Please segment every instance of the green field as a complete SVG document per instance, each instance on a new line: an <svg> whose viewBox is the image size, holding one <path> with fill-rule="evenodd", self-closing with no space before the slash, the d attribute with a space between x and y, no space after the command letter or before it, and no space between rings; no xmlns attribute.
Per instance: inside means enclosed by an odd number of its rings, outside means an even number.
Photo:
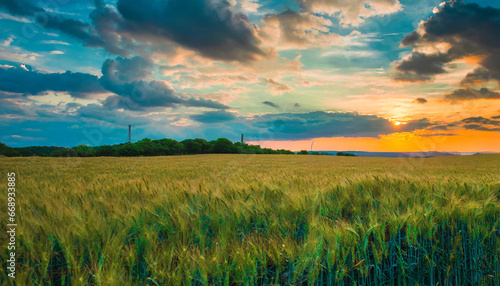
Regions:
<svg viewBox="0 0 500 286"><path fill-rule="evenodd" d="M7 172L16 172L17 238L18 264L15 283L21 285L271 285L500 285L500 155L489 155L412 159L279 155L194 155L180 156L125 158L0 158L1 183L7 188ZM2 270L6 274L7 246L6 231L0 233ZM7 206L7 195L1 195L0 205ZM6 275L1 274L1 285L8 283ZM1 221L8 221L5 210Z"/></svg>

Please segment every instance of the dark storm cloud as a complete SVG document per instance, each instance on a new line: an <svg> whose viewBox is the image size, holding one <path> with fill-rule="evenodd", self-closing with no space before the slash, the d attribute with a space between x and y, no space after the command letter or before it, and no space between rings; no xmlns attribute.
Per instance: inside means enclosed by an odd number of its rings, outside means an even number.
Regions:
<svg viewBox="0 0 500 286"><path fill-rule="evenodd" d="M107 80L115 82L124 82L124 83L133 81L140 80L151 77L153 73L154 64L153 64L152 60L146 58L140 57L135 57L130 59L126 58L119 57L114 60L109 59L104 62L102 68L102 72L107 78Z"/></svg>
<svg viewBox="0 0 500 286"><path fill-rule="evenodd" d="M31 1L27 0L3 0L1 1L0 2L0 7L5 9L11 13L15 15L24 16L31 16L36 13L39 12L43 12L44 10L32 4Z"/></svg>
<svg viewBox="0 0 500 286"><path fill-rule="evenodd" d="M424 104L428 102L425 98L417 98L412 102L420 104Z"/></svg>
<svg viewBox="0 0 500 286"><path fill-rule="evenodd" d="M254 117L249 122L252 127L269 132L275 140L297 140L324 137L337 137L341 136L358 137L376 137L381 134L387 134L395 131L394 127L389 120L373 115L361 115L354 113L339 113L317 112L311 112L309 113L302 113L296 114L292 113L274 114L267 114Z"/></svg>
<svg viewBox="0 0 500 286"><path fill-rule="evenodd" d="M169 85L165 82L161 81L153 81L149 82L143 81L136 81L123 84L110 82L106 82L104 78L101 82L106 89L118 95L108 97L103 104L110 109L124 108L124 109L140 111L148 108L163 107L175 107L180 105L194 107L204 107L218 109L227 109L228 106L215 101L202 98L196 98L177 92Z"/></svg>
<svg viewBox="0 0 500 286"><path fill-rule="evenodd" d="M15 15L27 17L31 17L34 22L47 29L61 32L82 42L84 46L93 47L103 47L109 53L122 56L129 56L130 52L122 47L124 45L130 45L130 41L124 35L120 35L119 28L122 22L121 16L116 10L106 6L104 1L98 0L94 1L96 8L88 15L92 22L88 23L79 20L66 18L56 13L51 12L35 5L35 1L24 0L20 1L12 0L4 0L0 2L0 7ZM58 5L58 3L50 3L54 5Z"/></svg>
<svg viewBox="0 0 500 286"><path fill-rule="evenodd" d="M492 91L487 88L482 88L478 90L466 87L467 88L458 89L453 91L453 92L447 94L446 93L444 98L448 100L455 101L467 100L480 99L500 99L500 93L498 92Z"/></svg>
<svg viewBox="0 0 500 286"><path fill-rule="evenodd" d="M237 119L235 115L229 112L223 111L209 111L201 114L194 115L190 116L191 119L202 123L218 123L230 121Z"/></svg>
<svg viewBox="0 0 500 286"><path fill-rule="evenodd" d="M15 15L28 17L32 17L35 22L47 29L57 30L77 39L83 41L85 45L94 47L99 46L103 46L104 44L103 40L96 34L92 32L92 25L78 20L65 18L60 15L55 14L35 5L32 1L26 0L19 1L15 0L2 0L0 3L0 7Z"/></svg>
<svg viewBox="0 0 500 286"><path fill-rule="evenodd" d="M476 68L475 70L467 74L466 76L460 83L461 86L479 85L485 83L489 82L492 78L492 73L489 71L483 68Z"/></svg>
<svg viewBox="0 0 500 286"><path fill-rule="evenodd" d="M399 81L411 83L431 81L432 77L428 75L423 75L410 72L397 72L393 77L394 80Z"/></svg>
<svg viewBox="0 0 500 286"><path fill-rule="evenodd" d="M459 121L454 122L444 125L436 125L429 129L434 130L452 130L461 128L470 130L487 131L500 131L500 120L495 120L500 118L500 116L495 116L490 118L486 118L479 116L476 117L471 117L463 119Z"/></svg>
<svg viewBox="0 0 500 286"><path fill-rule="evenodd" d="M433 47L438 44L445 43L449 45L451 49L439 53L423 54L416 51L407 59L399 62L395 70L401 73L395 75L395 80L406 81L423 81L432 79L433 75L445 72L444 66L452 61L476 55L480 60L478 69L466 76L461 85L481 84L491 80L500 81L500 35L500 9L489 7L482 7L474 3L466 3L458 1L449 1L440 6L437 12L419 26L419 30L407 35L402 41L402 46L415 48L429 46Z"/></svg>
<svg viewBox="0 0 500 286"><path fill-rule="evenodd" d="M120 26L123 22L121 15L114 9L106 5L104 0L95 0L95 10L91 12L89 16L95 29L102 39L104 48L108 53L128 57L130 53L124 46L131 46L131 42L125 35L121 35L119 31L120 30Z"/></svg>
<svg viewBox="0 0 500 286"><path fill-rule="evenodd" d="M128 112L124 112L115 110L111 110L99 104L89 104L87 105L83 105L79 107L76 112L79 118L84 118L105 121L111 123L117 124L125 126L131 123L129 122L134 122L134 124L147 124L148 120L146 117L135 114Z"/></svg>
<svg viewBox="0 0 500 286"><path fill-rule="evenodd" d="M407 59L402 61L395 69L401 72L407 72L424 76L434 75L447 72L443 68L443 64L449 62L449 57L445 54L437 54L429 55L415 52Z"/></svg>
<svg viewBox="0 0 500 286"><path fill-rule="evenodd" d="M19 68L12 68L6 69L0 68L0 90L2 91L36 95L42 94L47 91L64 92L68 92L71 96L83 98L95 93L101 93L106 91L99 85L98 76L82 73L72 73L71 71L67 71L64 73L41 73L34 71L29 71Z"/></svg>
<svg viewBox="0 0 500 286"><path fill-rule="evenodd" d="M260 47L261 41L258 34L258 28L250 22L247 15L234 10L233 6L227 0L198 0L186 1L182 0L148 1L119 0L116 8L106 4L104 0L94 0L95 9L89 14L90 22L69 18L41 7L34 1L24 0L20 1L10 0L2 0L0 4L0 8L14 15L34 18L34 22L47 29L59 31L80 41L87 47L102 47L109 53L125 57L130 56L131 51L147 53L153 50L166 50L174 42L188 49L196 51L206 57L222 60L246 62L251 61L274 54L273 50L265 51Z"/></svg>
<svg viewBox="0 0 500 286"><path fill-rule="evenodd" d="M218 102L202 98L197 98L181 93L176 92L166 81L146 81L141 79L152 76L152 63L148 60L137 57L130 59L118 58L115 60L108 60L104 62L101 70L103 75L99 81L104 88L116 94L107 98L102 105L110 109L117 109L121 108L129 110L144 110L148 108L163 107L174 107L178 105L196 107L204 107L218 109L226 109L229 107Z"/></svg>
<svg viewBox="0 0 500 286"><path fill-rule="evenodd" d="M402 40L401 45L407 47L407 46L411 46L413 45L420 40L421 36L420 35L417 31L415 31L408 35Z"/></svg>
<svg viewBox="0 0 500 286"><path fill-rule="evenodd" d="M1 97L13 97L5 92L38 95L44 94L48 91L61 92L66 92L75 97L84 98L94 94L111 92L115 94L108 97L103 101L103 106L109 109L143 110L158 107L174 107L179 106L202 107L217 109L227 109L228 106L212 100L177 92L165 81L150 81L142 80L153 76L153 64L151 60L138 57L128 59L120 57L114 60L108 60L103 63L102 70L103 77L99 78L93 75L68 71L64 73L41 73L18 68L0 69L0 85Z"/></svg>
<svg viewBox="0 0 500 286"><path fill-rule="evenodd" d="M331 112L288 113L268 114L259 115L249 118L224 111L211 111L200 114L190 116L191 119L205 124L220 123L226 123L230 130L236 128L243 132L250 138L256 139L266 137L266 140L302 140L325 137L375 137L396 132L408 132L420 129L426 129L434 124L425 118L408 122L406 125L397 127L392 124L389 120L375 115L362 115L355 113Z"/></svg>
<svg viewBox="0 0 500 286"><path fill-rule="evenodd" d="M256 29L245 14L234 11L228 1L200 0L185 1L181 0L157 1L146 1L140 2L132 0L119 0L117 4L118 10L126 21L123 25L123 29L130 33L139 35L143 37L147 35L171 40L185 47L199 52L206 57L223 60L249 61L254 60L267 54L259 48L260 42Z"/></svg>
<svg viewBox="0 0 500 286"><path fill-rule="evenodd" d="M461 123L470 124L476 124L489 125L500 126L500 121L486 118L479 116L477 117L471 117L464 119L460 121Z"/></svg>
<svg viewBox="0 0 500 286"><path fill-rule="evenodd" d="M410 132L416 130L422 129L426 129L428 127L433 126L433 124L430 120L426 118L423 118L421 119L409 121L405 124L403 125L399 125L401 126L399 130L405 132Z"/></svg>
<svg viewBox="0 0 500 286"><path fill-rule="evenodd" d="M72 19L68 19L58 15L53 15L46 13L47 17L36 17L38 23L48 29L60 31L83 42L85 46L96 47L100 47L104 46L104 42L98 35L94 34L91 30L93 28L90 24L77 20Z"/></svg>
<svg viewBox="0 0 500 286"><path fill-rule="evenodd" d="M274 108L279 108L279 106L272 102L268 101L264 101L263 103L262 101L262 104L267 105Z"/></svg>

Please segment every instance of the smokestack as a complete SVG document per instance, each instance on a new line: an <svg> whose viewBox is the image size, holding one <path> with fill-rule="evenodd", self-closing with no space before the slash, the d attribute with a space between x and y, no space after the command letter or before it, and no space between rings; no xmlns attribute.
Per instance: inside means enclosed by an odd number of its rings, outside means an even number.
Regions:
<svg viewBox="0 0 500 286"><path fill-rule="evenodd" d="M241 143L244 143L244 134L241 134Z"/></svg>
<svg viewBox="0 0 500 286"><path fill-rule="evenodd" d="M127 126L129 127L128 134L128 143L132 142L131 141L131 125Z"/></svg>

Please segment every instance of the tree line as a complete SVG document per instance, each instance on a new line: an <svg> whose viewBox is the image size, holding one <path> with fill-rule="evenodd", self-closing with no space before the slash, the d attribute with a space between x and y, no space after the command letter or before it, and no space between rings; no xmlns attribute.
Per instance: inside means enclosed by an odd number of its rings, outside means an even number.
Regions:
<svg viewBox="0 0 500 286"><path fill-rule="evenodd" d="M147 138L133 143L126 143L114 145L104 145L93 147L85 145L80 145L71 148L48 146L10 147L0 142L0 154L8 157L27 156L58 157L88 157L111 156L122 157L145 156L184 155L195 154L291 154L295 154L294 152L282 149L276 150L269 148L262 148L257 145L251 145L239 142L235 143L225 138L209 141L200 138L192 139L187 139L180 142L172 139L166 139L152 140Z"/></svg>
<svg viewBox="0 0 500 286"><path fill-rule="evenodd" d="M52 157L93 157L108 156L123 157L146 156L184 155L199 154L284 154L315 155L332 155L328 153L310 152L303 150L296 153L290 150L280 149L276 150L269 148L262 148L258 145L252 145L238 142L234 143L228 139L224 138L220 138L216 140L209 141L200 138L192 139L187 139L179 142L173 139L166 139L152 140L148 138L132 143L125 143L114 145L104 145L93 147L86 145L79 145L72 148L49 146L10 147L0 142L0 156L15 157L27 157L31 156ZM356 156L353 154L342 152L338 152L336 156Z"/></svg>

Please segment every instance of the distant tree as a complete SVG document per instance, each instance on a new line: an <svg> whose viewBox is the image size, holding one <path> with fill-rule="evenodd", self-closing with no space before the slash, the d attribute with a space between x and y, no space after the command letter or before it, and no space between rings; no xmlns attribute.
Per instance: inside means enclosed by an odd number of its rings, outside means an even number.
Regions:
<svg viewBox="0 0 500 286"><path fill-rule="evenodd" d="M160 155L180 155L184 154L185 149L184 145L177 141L172 139L161 139L159 140L155 140L155 144L157 144L158 149L162 154Z"/></svg>
<svg viewBox="0 0 500 286"><path fill-rule="evenodd" d="M211 147L210 143L206 140L201 138L195 138L194 141L201 145L201 153L204 154L209 153L210 147Z"/></svg>
<svg viewBox="0 0 500 286"><path fill-rule="evenodd" d="M95 149L89 146L85 145L77 145L79 146L75 147L72 148L78 157L89 157L94 156L95 152Z"/></svg>
<svg viewBox="0 0 500 286"><path fill-rule="evenodd" d="M275 151L277 154L293 154L295 153L289 150L281 149L279 149Z"/></svg>
<svg viewBox="0 0 500 286"><path fill-rule="evenodd" d="M67 148L58 148L50 153L50 156L53 157L69 157L70 155L69 149ZM73 151L72 153L75 155L76 155Z"/></svg>
<svg viewBox="0 0 500 286"><path fill-rule="evenodd" d="M137 150L136 145L135 147L133 143L123 143L125 144L120 144L116 146L116 150L118 155L121 156L139 156L140 154L139 150Z"/></svg>
<svg viewBox="0 0 500 286"><path fill-rule="evenodd" d="M116 146L107 145L104 145L96 147L96 151L95 156L118 156L118 152Z"/></svg>
<svg viewBox="0 0 500 286"><path fill-rule="evenodd" d="M2 143L0 143L0 155L5 155L3 156L11 157L20 156L20 154L13 148L9 147L6 145Z"/></svg>
<svg viewBox="0 0 500 286"><path fill-rule="evenodd" d="M320 155L320 153L318 152L312 152L309 154L314 155Z"/></svg>
<svg viewBox="0 0 500 286"><path fill-rule="evenodd" d="M187 139L180 142L183 144L186 154L201 154L202 152L202 144L199 142L193 139Z"/></svg>
<svg viewBox="0 0 500 286"><path fill-rule="evenodd" d="M233 142L225 138L220 138L216 140L210 141L210 146L211 144L209 151L211 153L237 153L238 151L237 147L235 146L234 146Z"/></svg>
<svg viewBox="0 0 500 286"><path fill-rule="evenodd" d="M308 151L304 150L299 151L297 154L302 155L308 155L309 154Z"/></svg>
<svg viewBox="0 0 500 286"><path fill-rule="evenodd" d="M337 156L356 156L355 154L343 152L339 152L338 151Z"/></svg>
<svg viewBox="0 0 500 286"><path fill-rule="evenodd" d="M155 143L150 139L149 138L145 138L135 143L134 144L135 147L140 156L152 156L157 155L157 147Z"/></svg>

